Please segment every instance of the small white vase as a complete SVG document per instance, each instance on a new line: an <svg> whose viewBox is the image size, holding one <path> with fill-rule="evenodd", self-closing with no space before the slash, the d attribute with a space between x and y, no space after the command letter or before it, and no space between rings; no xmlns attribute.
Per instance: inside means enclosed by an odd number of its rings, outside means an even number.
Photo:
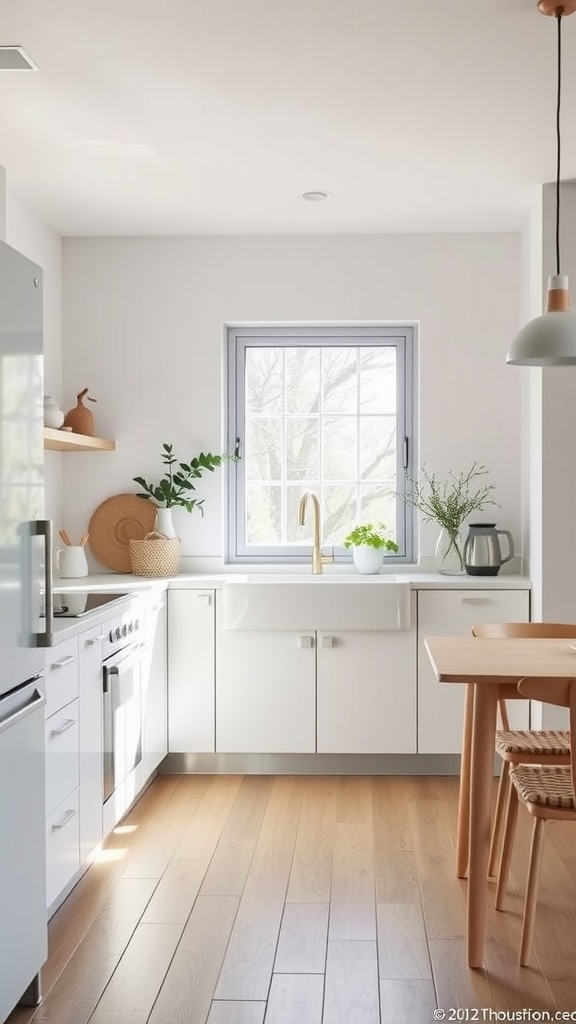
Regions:
<svg viewBox="0 0 576 1024"><path fill-rule="evenodd" d="M369 545L359 545L353 547L353 558L356 571L362 574L378 574L383 564L383 548L375 548Z"/></svg>
<svg viewBox="0 0 576 1024"><path fill-rule="evenodd" d="M176 538L177 535L174 526L172 518L172 508L157 507L154 527L154 531L168 538Z"/></svg>
<svg viewBox="0 0 576 1024"><path fill-rule="evenodd" d="M59 408L54 396L48 395L44 395L43 412L43 418L44 426L55 429L59 429L62 425L65 417L63 411Z"/></svg>

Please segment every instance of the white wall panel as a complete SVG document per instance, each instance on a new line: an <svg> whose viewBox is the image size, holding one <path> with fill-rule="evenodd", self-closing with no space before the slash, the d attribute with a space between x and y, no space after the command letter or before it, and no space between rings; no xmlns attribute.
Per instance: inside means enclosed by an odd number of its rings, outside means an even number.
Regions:
<svg viewBox="0 0 576 1024"><path fill-rule="evenodd" d="M67 459L65 466L66 523L76 533L84 528L95 506L114 493L134 490L133 476L159 477L161 442L171 441L182 459L202 449L221 450L223 434L223 337L227 322L419 320L420 324L420 458L441 475L468 466L474 458L489 467L501 508L493 510L495 519L520 539L521 376L505 364L506 349L521 320L521 242L519 234L440 235L282 236L178 238L66 239L64 245L65 406L70 407L78 390L88 386L98 402L94 409L99 434L117 438L116 454ZM205 519L176 510L184 556L221 556L223 551L222 472L199 481L206 504ZM436 530L425 526L421 544L424 555L432 555Z"/></svg>

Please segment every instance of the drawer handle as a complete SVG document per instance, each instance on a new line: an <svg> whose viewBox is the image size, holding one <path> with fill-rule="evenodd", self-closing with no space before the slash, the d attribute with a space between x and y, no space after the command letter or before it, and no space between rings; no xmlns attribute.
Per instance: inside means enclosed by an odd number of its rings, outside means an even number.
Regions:
<svg viewBox="0 0 576 1024"><path fill-rule="evenodd" d="M309 635L302 635L297 637L297 644L299 648L312 648L314 645L314 638Z"/></svg>
<svg viewBox="0 0 576 1024"><path fill-rule="evenodd" d="M335 637L329 635L325 635L321 637L321 646L324 648L331 648L335 646Z"/></svg>
<svg viewBox="0 0 576 1024"><path fill-rule="evenodd" d="M197 603L205 605L210 605L212 601L212 595L207 593L202 594L197 594Z"/></svg>
<svg viewBox="0 0 576 1024"><path fill-rule="evenodd" d="M76 661L76 655L69 655L51 664L51 668L55 669L64 667Z"/></svg>
<svg viewBox="0 0 576 1024"><path fill-rule="evenodd" d="M104 633L95 637L86 639L86 645L94 645L107 639L107 637Z"/></svg>
<svg viewBox="0 0 576 1024"><path fill-rule="evenodd" d="M490 602L490 598L486 597L462 597L462 603L477 604L486 604Z"/></svg>
<svg viewBox="0 0 576 1024"><path fill-rule="evenodd" d="M63 734L75 725L76 725L76 719L66 719L57 727L51 730L51 735L54 736Z"/></svg>
<svg viewBox="0 0 576 1024"><path fill-rule="evenodd" d="M52 828L54 830L59 830L63 828L68 824L71 819L75 817L76 813L75 809L69 808L71 809L66 810L62 816L58 821L53 823Z"/></svg>

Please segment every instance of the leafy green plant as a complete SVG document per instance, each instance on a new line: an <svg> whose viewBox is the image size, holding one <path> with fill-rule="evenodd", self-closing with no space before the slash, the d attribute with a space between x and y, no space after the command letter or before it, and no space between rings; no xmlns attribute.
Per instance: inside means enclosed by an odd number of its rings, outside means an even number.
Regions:
<svg viewBox="0 0 576 1024"><path fill-rule="evenodd" d="M366 545L376 549L383 548L388 551L395 552L399 551L397 543L387 537L387 528L385 523L381 522L374 525L370 523L358 525L347 535L343 542L343 547L348 548L355 546Z"/></svg>
<svg viewBox="0 0 576 1024"><path fill-rule="evenodd" d="M163 443L161 458L166 470L164 476L156 483L150 483L140 476L132 479L146 492L137 495L144 499L153 499L158 506L167 508L181 506L191 513L195 508L203 515L204 500L191 496L196 489L192 481L201 477L205 471L212 472L226 460L237 461L238 457L226 454L199 453L187 462L179 462L173 451L173 444Z"/></svg>
<svg viewBox="0 0 576 1024"><path fill-rule="evenodd" d="M474 512L482 511L487 505L499 505L489 497L496 485L492 484L478 485L478 479L487 475L489 471L485 466L474 461L469 470L456 473L450 470L447 480L440 481L435 473L430 473L423 464L421 471L422 480L408 479L411 489L400 495L407 504L412 506L420 512L425 522L436 522L440 527L445 529L450 539L449 548L453 547L463 572L464 568L463 554L459 542L459 530L466 519Z"/></svg>

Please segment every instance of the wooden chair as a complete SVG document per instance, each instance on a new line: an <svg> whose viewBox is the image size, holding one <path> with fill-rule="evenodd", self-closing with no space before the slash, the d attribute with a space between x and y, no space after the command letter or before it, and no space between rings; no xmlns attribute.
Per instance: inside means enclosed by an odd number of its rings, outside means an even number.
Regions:
<svg viewBox="0 0 576 1024"><path fill-rule="evenodd" d="M510 769L511 794L517 795L513 805L523 804L534 819L523 920L519 963L524 966L528 965L533 943L534 925L543 846L544 826L547 821L576 821L576 793L574 788L576 776L576 679L546 678L522 679L518 685L518 691L522 696L570 708L570 735L575 738L571 745L570 766L546 765L513 765ZM504 841L503 857L508 842L510 838L506 835Z"/></svg>
<svg viewBox="0 0 576 1024"><path fill-rule="evenodd" d="M509 804L510 783L509 778L510 766L517 764L545 764L566 765L570 763L570 737L566 730L510 730L506 701L501 699L497 702L501 728L495 732L495 748L502 762L490 843L488 874L495 875L503 821L506 813L507 827L512 831L508 851L509 856L516 820L514 802L510 810L513 819L508 823L507 808ZM567 638L576 638L576 624L554 623L498 623L472 626L472 634L477 637L498 638L514 637ZM504 895L509 863L503 866L501 861L498 871L498 882L495 907L500 910Z"/></svg>

